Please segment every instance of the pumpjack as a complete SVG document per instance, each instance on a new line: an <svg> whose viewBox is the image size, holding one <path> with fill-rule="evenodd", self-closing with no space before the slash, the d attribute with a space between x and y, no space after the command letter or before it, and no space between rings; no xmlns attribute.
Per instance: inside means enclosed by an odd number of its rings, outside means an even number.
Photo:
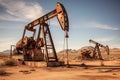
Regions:
<svg viewBox="0 0 120 80"><path fill-rule="evenodd" d="M109 52L109 46L107 45L105 46L95 41L90 39L89 42L96 45L95 46L95 47L90 46L82 47L80 51L81 53L82 59L86 60L84 59L89 60L95 60L93 59L97 60L95 59L103 60L103 58L101 52L101 48L103 48L103 49L107 54L107 55L111 54Z"/></svg>
<svg viewBox="0 0 120 80"><path fill-rule="evenodd" d="M109 54L109 49L108 45L105 46L95 41L90 39L89 42L95 44L95 47L93 53L92 58L95 59L98 53L98 56L101 61L102 60L103 60L100 49L100 47L103 47L107 53L108 56Z"/></svg>
<svg viewBox="0 0 120 80"><path fill-rule="evenodd" d="M22 52L24 59L24 61L44 61L44 60L48 62L57 61L58 61L58 60L55 48L52 37L49 27L49 23L48 25L47 21L55 17L57 17L57 19L63 31L65 31L66 35L66 38L68 38L69 24L68 16L66 10L62 4L58 2L57 1L56 7L57 8L39 18L31 22L25 26L24 31L22 37L22 39L18 41L16 45L16 50L17 48L18 53ZM35 35L36 31L37 31L35 27L38 26L39 24L38 36L37 34L37 39L35 39ZM26 31L29 31L33 33L32 36L28 37L26 35Z"/></svg>

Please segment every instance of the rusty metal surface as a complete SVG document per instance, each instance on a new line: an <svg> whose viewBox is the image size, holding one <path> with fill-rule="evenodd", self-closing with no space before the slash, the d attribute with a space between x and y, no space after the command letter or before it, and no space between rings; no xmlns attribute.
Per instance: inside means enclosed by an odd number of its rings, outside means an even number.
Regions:
<svg viewBox="0 0 120 80"><path fill-rule="evenodd" d="M57 17L58 20L62 29L62 30L67 31L69 31L69 23L67 13L64 7L61 3L57 2L56 7L56 9L48 13L37 19L33 21L27 25L26 24L26 29L30 30L34 30L32 29L37 25L41 24L50 19L54 17Z"/></svg>
<svg viewBox="0 0 120 80"><path fill-rule="evenodd" d="M82 59L87 60L95 59L96 61L96 59L103 60L103 58L101 52L103 52L99 49L103 48L106 52L108 56L109 54L109 46L107 45L105 46L95 41L90 39L89 42L96 45L95 46L95 47L90 46L81 48L81 52L80 50L82 57Z"/></svg>
<svg viewBox="0 0 120 80"><path fill-rule="evenodd" d="M98 53L98 56L101 61L102 59L103 61L102 55L100 49L100 47L103 47L108 55L109 55L109 49L108 45L105 46L95 41L90 39L89 42L95 44L95 46L93 54L93 58L95 58Z"/></svg>
<svg viewBox="0 0 120 80"><path fill-rule="evenodd" d="M18 52L22 52L23 56L24 56L24 60L28 61L35 60L46 60L47 62L50 61L58 61L56 52L55 47L53 42L51 33L49 29L49 25L46 22L46 21L51 19L55 17L57 17L59 23L62 29L62 30L66 32L68 38L69 24L67 13L64 7L61 3L57 2L56 7L56 9L51 11L52 12L50 12L35 20L31 22L25 26L24 31L22 37L22 39L17 42L16 47L16 48ZM26 36L26 32L27 30L32 32L33 35L29 37ZM35 35L37 30L36 30L35 26L39 25L39 31L38 29L37 39L35 39ZM49 55L51 49L53 56ZM49 39L49 43L48 41Z"/></svg>

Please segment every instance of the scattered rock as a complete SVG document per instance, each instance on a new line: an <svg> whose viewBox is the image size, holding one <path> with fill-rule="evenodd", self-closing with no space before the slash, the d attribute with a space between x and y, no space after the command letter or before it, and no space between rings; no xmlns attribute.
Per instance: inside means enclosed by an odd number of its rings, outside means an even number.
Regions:
<svg viewBox="0 0 120 80"><path fill-rule="evenodd" d="M28 74L32 73L28 70L20 70L22 71L18 71L24 73L24 74Z"/></svg>
<svg viewBox="0 0 120 80"><path fill-rule="evenodd" d="M115 73L113 73L113 75L118 75Z"/></svg>
<svg viewBox="0 0 120 80"><path fill-rule="evenodd" d="M35 71L35 69L30 69L30 71Z"/></svg>

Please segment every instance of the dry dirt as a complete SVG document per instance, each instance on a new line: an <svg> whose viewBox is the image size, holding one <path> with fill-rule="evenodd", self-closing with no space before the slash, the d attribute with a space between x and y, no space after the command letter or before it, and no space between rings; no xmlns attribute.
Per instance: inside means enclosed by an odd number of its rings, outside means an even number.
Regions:
<svg viewBox="0 0 120 80"><path fill-rule="evenodd" d="M98 61L91 61L93 62L88 61L84 61L85 64L90 65L94 63L94 68L93 66L87 67L81 67L81 65L79 64L83 63L83 61L81 62L72 61L71 64L75 63L73 64L75 65L70 66L70 68L65 67L67 66L57 67L48 67L36 68L32 68L28 66L24 66L24 65L8 67L9 66L1 67L0 68L3 69L8 73L6 75L2 76L0 76L0 80L120 80L120 63L119 61L115 61L103 62L105 66L110 66L108 67L100 67L100 63L102 62ZM111 65L115 65L113 66ZM116 65L116 68L115 66Z"/></svg>
<svg viewBox="0 0 120 80"><path fill-rule="evenodd" d="M111 52L110 56L109 57L109 61L107 61L108 57L103 55L104 59L105 57L106 59L107 60L102 62L98 60L92 61L81 61L78 57L77 59L78 55L79 54L73 54L77 52L76 51L72 52L72 53L69 59L70 59L70 64L71 64L70 68L65 67L67 66L55 67L47 67L35 68L31 68L33 67L23 65L15 66L7 67L9 66L0 66L1 71L2 70L4 70L6 71L6 75L0 75L0 80L120 80L120 49L119 51L115 49L114 48ZM0 60L0 63L4 62L2 61L4 60ZM81 65L84 63L86 65ZM1 56L0 59L2 58Z"/></svg>

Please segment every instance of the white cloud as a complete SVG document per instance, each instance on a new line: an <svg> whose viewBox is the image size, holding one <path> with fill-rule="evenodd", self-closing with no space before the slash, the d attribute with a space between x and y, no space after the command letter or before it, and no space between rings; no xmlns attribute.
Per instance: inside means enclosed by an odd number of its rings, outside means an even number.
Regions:
<svg viewBox="0 0 120 80"><path fill-rule="evenodd" d="M102 42L107 42L111 41L115 39L114 37L105 37L103 38L98 38L94 39L95 41Z"/></svg>
<svg viewBox="0 0 120 80"><path fill-rule="evenodd" d="M0 20L15 21L30 21L35 19L43 15L43 9L41 5L36 2L32 2L28 1L26 2L23 0L0 0L0 4L4 9L5 7L5 13L1 13L0 16Z"/></svg>
<svg viewBox="0 0 120 80"><path fill-rule="evenodd" d="M112 30L119 30L119 28L112 26L108 25L95 22L90 22L89 24L93 27L101 29Z"/></svg>

